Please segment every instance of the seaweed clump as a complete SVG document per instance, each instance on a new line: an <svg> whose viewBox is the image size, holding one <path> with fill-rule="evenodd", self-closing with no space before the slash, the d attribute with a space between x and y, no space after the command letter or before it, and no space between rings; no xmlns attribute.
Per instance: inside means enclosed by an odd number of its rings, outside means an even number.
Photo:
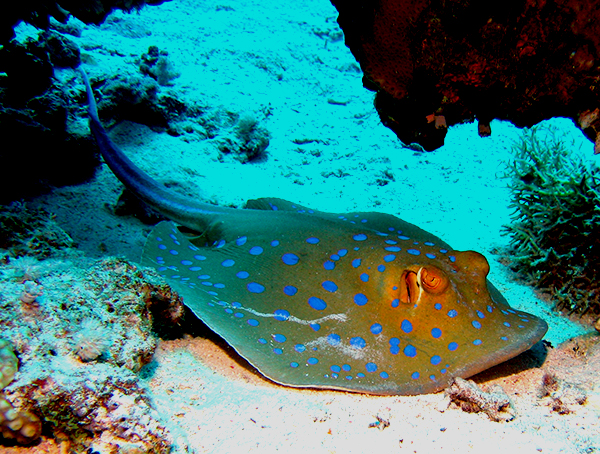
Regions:
<svg viewBox="0 0 600 454"><path fill-rule="evenodd" d="M586 161L584 156L571 146L565 144L558 129L536 126L525 131L522 140L513 146L514 159L509 163L510 188L512 193L511 207L514 211L511 224L505 230L512 236L510 257L512 267L525 275L538 289L549 293L556 303L558 309L577 314L600 314L600 283L597 278L600 268L600 169L595 165Z"/></svg>

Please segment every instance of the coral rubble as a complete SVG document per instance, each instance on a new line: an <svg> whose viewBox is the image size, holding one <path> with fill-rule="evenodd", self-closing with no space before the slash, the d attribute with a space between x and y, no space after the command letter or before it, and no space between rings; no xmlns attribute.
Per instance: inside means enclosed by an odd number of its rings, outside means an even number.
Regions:
<svg viewBox="0 0 600 454"><path fill-rule="evenodd" d="M155 79L159 85L164 86L172 85L172 80L180 76L180 73L174 69L172 64L168 57L168 52L159 50L157 46L150 46L147 53L142 55L140 66L140 71L145 74Z"/></svg>
<svg viewBox="0 0 600 454"><path fill-rule="evenodd" d="M509 165L510 189L512 193L511 207L514 211L512 222L506 229L511 236L510 264L518 271L525 274L536 287L551 294L560 309L582 314L588 312L600 314L600 284L597 279L600 269L600 170L562 141L558 131L537 126L525 132L521 141L514 146L514 159Z"/></svg>
<svg viewBox="0 0 600 454"><path fill-rule="evenodd" d="M573 408L577 405L583 405L587 399L586 391L581 387L558 378L551 374L547 373L543 375L542 384L541 397L546 405L550 407L552 411L561 414L568 414L574 412Z"/></svg>
<svg viewBox="0 0 600 454"><path fill-rule="evenodd" d="M445 395L447 402L452 403L464 411L472 413L483 412L493 421L497 422L513 420L515 416L515 412L507 395L501 386L497 385L490 386L489 391L483 391L471 380L467 380L457 377L445 391Z"/></svg>
<svg viewBox="0 0 600 454"><path fill-rule="evenodd" d="M5 249L0 265L0 337L7 340L0 342L0 377L4 392L0 399L0 423L3 435L24 443L38 439L43 424L45 435L52 434L63 440L76 452L92 449L104 452L168 452L172 443L171 435L161 422L145 390L139 383L141 368L151 361L157 342L155 329L175 324L183 314L183 307L177 295L152 272L145 272L124 260L111 258L95 261L56 248L54 254L46 252L38 257L26 256L17 257ZM10 341L20 362L17 372L15 355L7 350ZM30 226L20 229L16 234L34 229ZM14 246L12 252L24 250ZM21 244L13 240L7 244ZM34 224L41 221L34 217Z"/></svg>
<svg viewBox="0 0 600 454"><path fill-rule="evenodd" d="M600 76L600 0L568 0L489 2L470 0L455 2L440 2L433 0L389 0L365 1L331 0L339 13L338 21L344 32L346 43L360 64L364 74L364 86L377 92L375 104L383 123L392 129L405 144L416 142L431 151L443 144L447 126L478 118L480 135L490 135L490 120L496 118L509 120L518 126L531 126L545 119L561 115L574 119L592 141L596 141L596 152L600 152L600 130L598 81Z"/></svg>

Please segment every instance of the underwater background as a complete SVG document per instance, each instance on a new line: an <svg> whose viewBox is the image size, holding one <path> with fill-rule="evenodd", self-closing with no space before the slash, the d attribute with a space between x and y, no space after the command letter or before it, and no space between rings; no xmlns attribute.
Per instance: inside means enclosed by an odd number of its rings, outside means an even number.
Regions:
<svg viewBox="0 0 600 454"><path fill-rule="evenodd" d="M4 251L0 277L3 311L1 336L12 343L19 359L19 371L4 391L17 407L34 401L42 408L43 436L39 444L27 448L0 446L0 452L161 452L273 452L281 450L352 453L412 451L417 452L543 452L579 453L600 451L599 348L587 347L593 328L553 310L553 302L521 282L505 264L511 236L503 234L511 219L508 167L523 131L507 122L493 120L491 137L480 138L473 122L450 127L443 147L431 153L403 146L392 132L382 125L373 106L373 94L363 87L361 69L344 43L335 8L327 1L304 1L293 5L250 1L205 2L174 0L129 13L114 11L100 27L70 20L68 26L52 25L80 47L81 60L92 81L109 80L98 100L103 120L113 139L138 166L172 189L205 202L236 208L257 197L278 197L327 212L374 211L395 215L436 235L458 250L475 250L485 255L491 266L489 278L513 307L543 318L550 326L545 338L548 355L543 368L532 358L517 358L475 378L480 385L502 384L511 401L514 415L510 422L491 421L489 415L448 408L444 394L387 397L287 388L273 384L242 364L227 345L205 332L180 337L172 328L161 331L148 320L181 316L176 298L155 275L135 269L151 225L131 200L117 203L123 186L104 164L87 183L59 188L18 205L17 212L42 208L53 216L51 228L69 235L60 253L32 248L33 260L16 259L15 252ZM558 118L542 122L578 155L597 163L592 144L569 119ZM87 132L84 87L76 70L55 68L54 78L82 103L79 113L68 116L69 128ZM558 406L544 378L549 370L563 382L563 407ZM34 27L20 25L16 37L22 41L39 33ZM157 296L170 310L148 308L147 294ZM576 385L587 395L584 405ZM69 172L79 171L65 162Z"/></svg>

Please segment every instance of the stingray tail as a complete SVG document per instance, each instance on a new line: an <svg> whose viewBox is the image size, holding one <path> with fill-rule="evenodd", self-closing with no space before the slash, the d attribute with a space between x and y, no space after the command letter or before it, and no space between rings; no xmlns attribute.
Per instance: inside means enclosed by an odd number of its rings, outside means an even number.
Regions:
<svg viewBox="0 0 600 454"><path fill-rule="evenodd" d="M163 215L191 229L202 232L210 225L216 215L229 211L230 209L197 202L191 199L168 190L139 168L112 142L100 121L96 102L88 76L80 65L79 70L86 88L88 105L89 124L104 160L119 180L139 198Z"/></svg>

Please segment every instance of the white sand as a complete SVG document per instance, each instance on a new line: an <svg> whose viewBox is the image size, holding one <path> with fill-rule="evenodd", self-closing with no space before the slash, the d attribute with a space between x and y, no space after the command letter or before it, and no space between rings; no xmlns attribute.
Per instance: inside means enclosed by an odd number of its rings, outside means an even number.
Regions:
<svg viewBox="0 0 600 454"><path fill-rule="evenodd" d="M241 206L246 199L271 196L285 198L323 211L378 211L394 214L437 235L459 250L473 249L485 254L491 264L490 280L503 292L511 305L544 318L551 327L546 337L554 346L586 330L555 313L528 288L514 282L494 252L507 246L509 238L499 233L509 219L507 181L501 177L512 143L522 132L507 122L492 121L492 137L480 138L473 123L450 128L443 148L429 154L403 148L393 133L381 125L372 103L373 94L362 87L360 68L345 45L336 22L337 13L327 0L311 0L289 3L231 0L216 3L191 0L175 0L131 14L114 13L102 27L87 27L78 42L88 62L86 69L92 77L139 73L136 62L151 44L169 52L170 61L182 75L161 90L189 103L236 113L253 113L258 119L271 112L262 124L272 133L265 162L243 164L230 160L219 162L214 142L190 134L176 138L130 122L119 125L110 133L131 158L161 181L177 182L176 189L224 205ZM582 453L600 449L598 389L589 388L589 402L568 415L555 414L536 397L540 373L517 395L509 391L519 415L510 423L493 423L483 414L468 414L455 409L439 412L442 394L413 397L376 397L335 392L298 390L274 385L243 369L215 344L199 339L163 343L157 354L156 372L148 381L156 406L177 438L177 452L268 453L277 451L329 453L454 452ZM113 205L121 187L105 165L94 181L78 187L61 189L37 202L48 209L89 255L114 254L137 260L148 228L132 218L116 218L105 205ZM592 158L593 146L567 119L552 120ZM57 71L57 77L67 82L77 77L71 70ZM379 418L390 422L387 428L368 427ZM378 180L394 175L387 185L378 185ZM308 139L314 141L301 146L293 142ZM511 382L517 389L520 375L515 375Z"/></svg>

